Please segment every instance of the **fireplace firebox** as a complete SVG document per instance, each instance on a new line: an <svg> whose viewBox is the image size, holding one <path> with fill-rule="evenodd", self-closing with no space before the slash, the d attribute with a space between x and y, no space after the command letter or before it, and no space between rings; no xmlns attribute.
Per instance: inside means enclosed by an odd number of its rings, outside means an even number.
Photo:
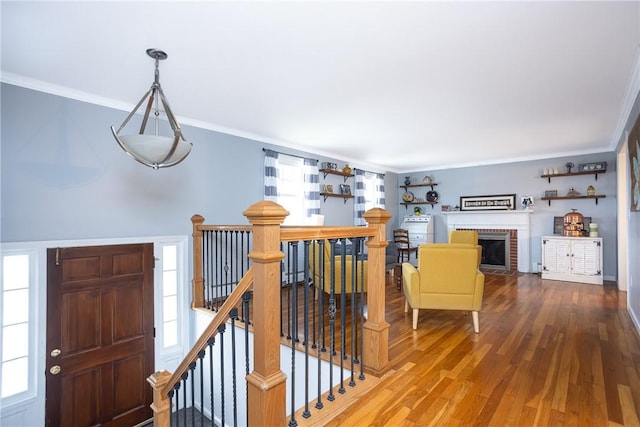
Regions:
<svg viewBox="0 0 640 427"><path fill-rule="evenodd" d="M479 232L478 237L478 242L482 247L481 267L491 269L509 271L511 270L510 259L510 255L511 251L510 246L510 233L500 232Z"/></svg>

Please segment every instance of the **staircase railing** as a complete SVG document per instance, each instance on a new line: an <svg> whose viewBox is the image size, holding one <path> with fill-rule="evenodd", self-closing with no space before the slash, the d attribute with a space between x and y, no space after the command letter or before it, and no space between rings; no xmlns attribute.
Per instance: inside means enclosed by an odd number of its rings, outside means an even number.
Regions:
<svg viewBox="0 0 640 427"><path fill-rule="evenodd" d="M171 417L169 397L190 373L219 329L233 314L252 283L251 327L253 332L253 370L246 376L248 425L286 425L286 375L281 371L280 354L282 323L281 293L283 289L282 275L283 245L289 242L304 242L329 240L334 242L338 239L353 238L366 239L367 253L366 269L367 279L366 299L367 311L362 330L361 345L354 350L360 352L366 372L380 375L388 369L388 324L385 320L385 249L387 245L385 226L391 215L381 209L373 209L365 213L367 227L281 227L288 212L273 202L258 202L243 212L252 225L243 231L251 234L251 243L247 246L248 270L239 282L231 279L230 293L225 291L220 295L225 302L215 308L216 315L174 374L159 372L148 378L154 389L154 426L169 426ZM194 252L193 307L207 307L205 283L202 231L207 228L202 217L194 216ZM301 286L308 300L307 290L316 288L309 285L308 254L303 263L305 271ZM297 425L293 417L288 425ZM309 342L306 331L303 340ZM343 343L341 356L346 351Z"/></svg>

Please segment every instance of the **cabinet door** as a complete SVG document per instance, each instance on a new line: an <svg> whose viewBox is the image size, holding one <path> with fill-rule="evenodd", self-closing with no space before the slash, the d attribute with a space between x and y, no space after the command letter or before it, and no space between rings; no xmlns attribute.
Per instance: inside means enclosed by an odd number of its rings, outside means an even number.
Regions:
<svg viewBox="0 0 640 427"><path fill-rule="evenodd" d="M573 274L586 275L592 276L601 274L600 246L599 241L587 240L585 241L576 241L572 242Z"/></svg>
<svg viewBox="0 0 640 427"><path fill-rule="evenodd" d="M550 272L557 273L561 273L570 272L571 270L570 243L568 241L561 239L548 239L543 241L543 269Z"/></svg>

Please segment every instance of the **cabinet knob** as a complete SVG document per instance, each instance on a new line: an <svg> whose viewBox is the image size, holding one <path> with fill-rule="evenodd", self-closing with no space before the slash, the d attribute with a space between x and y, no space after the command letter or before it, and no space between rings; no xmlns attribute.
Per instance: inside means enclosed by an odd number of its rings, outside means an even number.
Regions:
<svg viewBox="0 0 640 427"><path fill-rule="evenodd" d="M53 350L52 350L50 354L52 358L53 357L57 357L61 354L61 350L59 349L55 349Z"/></svg>
<svg viewBox="0 0 640 427"><path fill-rule="evenodd" d="M51 370L49 370L52 375L58 375L61 371L61 367L58 365L54 365L54 366L49 369Z"/></svg>

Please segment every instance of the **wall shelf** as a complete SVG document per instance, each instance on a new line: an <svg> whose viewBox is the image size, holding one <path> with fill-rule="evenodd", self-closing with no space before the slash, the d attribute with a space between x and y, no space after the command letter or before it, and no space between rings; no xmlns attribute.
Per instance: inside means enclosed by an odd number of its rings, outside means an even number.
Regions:
<svg viewBox="0 0 640 427"><path fill-rule="evenodd" d="M326 202L327 198L333 197L336 198L343 198L344 200L345 205L347 201L347 200L352 198L355 196L346 194L326 193L322 192L319 194L324 198L324 202Z"/></svg>
<svg viewBox="0 0 640 427"><path fill-rule="evenodd" d="M351 173L346 173L342 171L338 170L328 169L319 169L319 173L320 172L324 174L324 178L326 179L327 175L334 175L341 176L344 178L344 182L346 182L347 178L353 177L355 176Z"/></svg>
<svg viewBox="0 0 640 427"><path fill-rule="evenodd" d="M551 178L558 177L564 177L584 175L595 175L596 182L598 178L598 174L602 174L606 173L606 169L603 170L581 171L568 173L548 174L542 174L540 178L547 178L549 183L551 182Z"/></svg>
<svg viewBox="0 0 640 427"><path fill-rule="evenodd" d="M432 209L434 208L434 204L435 205L439 202L429 202L426 201L422 202L401 202L400 204L405 206L405 209L407 209L409 205L431 205Z"/></svg>
<svg viewBox="0 0 640 427"><path fill-rule="evenodd" d="M551 205L551 201L554 200L559 200L580 199L594 199L597 206L598 202L598 199L607 197L605 196L607 195L584 195L580 196L568 196L546 197L542 197L541 200L545 200L548 201L549 206Z"/></svg>
<svg viewBox="0 0 640 427"><path fill-rule="evenodd" d="M431 187L432 191L434 186L439 185L436 183L432 183L428 184L424 183L422 184L414 184L404 185L400 185L400 188L404 188L405 190L405 191L409 188L424 187Z"/></svg>

